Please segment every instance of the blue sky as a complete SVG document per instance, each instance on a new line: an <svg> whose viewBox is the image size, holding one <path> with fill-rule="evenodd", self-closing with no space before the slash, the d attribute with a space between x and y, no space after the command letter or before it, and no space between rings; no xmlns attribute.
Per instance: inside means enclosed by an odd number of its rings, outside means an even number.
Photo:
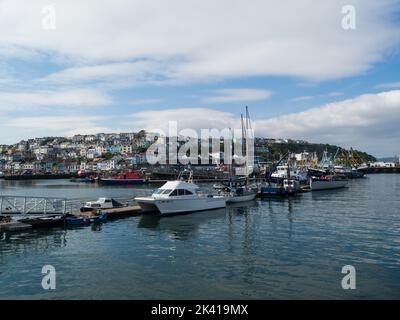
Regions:
<svg viewBox="0 0 400 320"><path fill-rule="evenodd" d="M303 139L315 142L330 143L364 150L378 156L399 154L400 87L399 16L400 2L396 0L371 1L351 0L355 15L341 11L348 1L333 0L328 3L308 0L293 1L255 0L250 5L248 1L173 0L169 1L118 0L109 3L54 0L44 1L0 0L0 101L0 143L14 143L22 139L51 135L69 136L78 133L91 133L160 128L166 130L169 120L177 120L179 128L222 128L238 126L240 114L248 104L257 136ZM342 24L345 17L355 18L355 29L345 29Z"/></svg>

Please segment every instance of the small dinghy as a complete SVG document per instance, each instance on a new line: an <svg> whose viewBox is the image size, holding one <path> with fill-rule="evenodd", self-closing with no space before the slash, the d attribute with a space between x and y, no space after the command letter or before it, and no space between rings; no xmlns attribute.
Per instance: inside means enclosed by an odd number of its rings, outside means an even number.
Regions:
<svg viewBox="0 0 400 320"><path fill-rule="evenodd" d="M65 221L65 226L69 227L80 226L86 226L92 224L97 224L105 222L107 219L108 214L107 213L103 213L101 214L96 216L82 217L66 217L64 221Z"/></svg>

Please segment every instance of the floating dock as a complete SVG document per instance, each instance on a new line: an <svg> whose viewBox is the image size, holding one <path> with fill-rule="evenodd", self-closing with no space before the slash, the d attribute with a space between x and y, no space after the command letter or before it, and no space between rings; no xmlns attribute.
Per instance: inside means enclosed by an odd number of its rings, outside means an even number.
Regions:
<svg viewBox="0 0 400 320"><path fill-rule="evenodd" d="M109 220L117 219L121 219L127 217L139 215L142 213L140 206L128 206L126 207L117 208L109 209L104 209L103 208L102 213L107 213L108 217L106 218ZM92 212L88 211L90 212L77 212L73 213L74 216L81 217L90 217L92 216Z"/></svg>

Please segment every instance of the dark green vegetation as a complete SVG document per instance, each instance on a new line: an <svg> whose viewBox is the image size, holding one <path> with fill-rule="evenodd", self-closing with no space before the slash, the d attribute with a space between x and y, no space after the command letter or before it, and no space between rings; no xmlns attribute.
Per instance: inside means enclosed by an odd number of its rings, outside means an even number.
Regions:
<svg viewBox="0 0 400 320"><path fill-rule="evenodd" d="M300 142L292 140L288 140L287 142L276 143L276 142L265 141L264 139L256 139L255 150L256 155L265 161L275 161L279 159L288 152L293 153L299 153L306 152L311 153L316 152L319 159L322 157L324 151L326 151L332 156L334 156L340 147L335 145L304 142ZM373 162L378 160L375 157L365 152L360 151L356 150L347 150L342 147L339 152L339 156L342 154L349 156L352 153L354 157L360 158L364 162Z"/></svg>

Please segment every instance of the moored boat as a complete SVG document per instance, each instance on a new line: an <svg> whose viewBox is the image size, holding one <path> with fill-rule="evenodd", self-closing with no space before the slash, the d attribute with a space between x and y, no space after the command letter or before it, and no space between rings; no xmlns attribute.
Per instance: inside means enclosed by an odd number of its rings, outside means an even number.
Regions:
<svg viewBox="0 0 400 320"><path fill-rule="evenodd" d="M124 206L123 205L117 201L111 198L107 198L104 197L100 198L96 201L92 202L86 202L83 207L82 206L79 211L84 212L105 209L119 208Z"/></svg>
<svg viewBox="0 0 400 320"><path fill-rule="evenodd" d="M300 184L297 180L289 179L284 179L282 184L273 183L269 183L261 187L260 192L261 197L270 196L288 196L293 195L300 191Z"/></svg>
<svg viewBox="0 0 400 320"><path fill-rule="evenodd" d="M301 182L303 181L307 181L307 171L303 171L298 168L294 167L290 167L287 165L280 165L276 166L275 171L271 173L270 177L273 178L270 180L277 180L281 179L281 180L289 178L295 179Z"/></svg>
<svg viewBox="0 0 400 320"><path fill-rule="evenodd" d="M80 226L86 226L92 224L96 224L105 222L107 219L108 214L106 213L102 213L96 216L86 217L73 217L69 216L64 219L65 225L65 226L69 227Z"/></svg>
<svg viewBox="0 0 400 320"><path fill-rule="evenodd" d="M326 190L343 188L347 186L348 182L346 178L338 176L332 175L328 176L314 177L311 177L310 182L310 187L312 191Z"/></svg>
<svg viewBox="0 0 400 320"><path fill-rule="evenodd" d="M158 189L149 197L137 197L135 200L141 208L143 212L158 212L162 215L176 214L217 209L226 207L225 197L217 195L206 195L198 192L199 187L189 180L188 182L180 180L176 181L170 181L166 183Z"/></svg>
<svg viewBox="0 0 400 320"><path fill-rule="evenodd" d="M224 194L226 202L227 203L235 203L251 201L255 199L257 195L257 192L253 190L246 187L237 187L239 188L232 189L228 189L226 193Z"/></svg>
<svg viewBox="0 0 400 320"><path fill-rule="evenodd" d="M128 172L124 173L112 178L99 178L99 180L98 180L100 184L111 185L132 185L145 184L147 181L140 173L132 171L133 172Z"/></svg>
<svg viewBox="0 0 400 320"><path fill-rule="evenodd" d="M365 172L361 170L354 168L352 168L351 173L351 178L354 179L363 178L365 176Z"/></svg>

